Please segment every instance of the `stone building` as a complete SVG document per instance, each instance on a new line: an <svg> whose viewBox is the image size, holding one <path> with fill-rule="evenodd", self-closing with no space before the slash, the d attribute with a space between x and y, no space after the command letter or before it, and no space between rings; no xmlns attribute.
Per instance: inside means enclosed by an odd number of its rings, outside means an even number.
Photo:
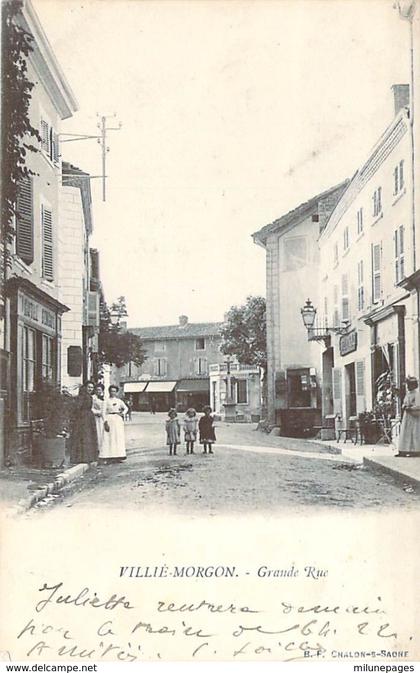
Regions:
<svg viewBox="0 0 420 673"><path fill-rule="evenodd" d="M60 225L58 233L59 251L58 259L59 265L58 272L61 301L71 310L63 315L62 325L61 385L74 392L83 381L92 378L95 355L97 348L99 325L99 307L101 288L99 277L99 254L88 245L93 230L92 203L89 175L67 162L62 162L62 186L60 190Z"/></svg>
<svg viewBox="0 0 420 673"><path fill-rule="evenodd" d="M327 382L330 395L324 396L323 413L339 414L345 422L362 412L374 409L377 401L379 376L389 372L390 382L400 391L395 400L394 414L400 414L405 375L418 375L419 329L417 295L412 292L419 267L416 257L416 232L413 220L413 176L411 168L412 140L410 129L408 84L394 86L395 117L355 174L340 199L319 239L320 255L320 284L317 333L325 335L322 358L323 378ZM343 321L347 322L347 332L341 335L327 328L336 328Z"/></svg>
<svg viewBox="0 0 420 673"><path fill-rule="evenodd" d="M62 315L69 309L60 299L57 262L58 250L59 198L61 179L61 165L59 135L62 120L69 118L77 108L76 100L52 51L47 38L30 1L25 0L22 10L15 20L34 36L33 49L28 58L28 77L34 84L31 94L29 116L32 126L38 129L41 137L38 152L26 152L27 165L34 173L22 183L17 204L16 233L12 251L12 267L5 270L6 276L3 280L7 293L1 321L1 368L2 372L1 395L7 420L6 435L8 442L6 452L8 462L19 462L27 456L30 444L31 396L42 378L59 383L60 373Z"/></svg>
<svg viewBox="0 0 420 673"><path fill-rule="evenodd" d="M302 322L300 310L309 295L318 301L319 250L318 239L325 226L329 216L346 187L346 181L312 198L253 234L254 242L264 248L266 253L267 353L267 410L269 422L280 427L283 434L301 434L321 421L321 400L322 380L320 371L318 345L308 341Z"/></svg>

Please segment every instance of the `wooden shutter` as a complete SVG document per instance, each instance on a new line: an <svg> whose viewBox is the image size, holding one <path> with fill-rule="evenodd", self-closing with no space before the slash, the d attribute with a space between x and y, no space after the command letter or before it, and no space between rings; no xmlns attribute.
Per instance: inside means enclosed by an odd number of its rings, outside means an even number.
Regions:
<svg viewBox="0 0 420 673"><path fill-rule="evenodd" d="M366 405L365 404L365 364L364 360L359 360L361 361L356 361L356 386L357 408L357 412L360 413L365 410Z"/></svg>
<svg viewBox="0 0 420 673"><path fill-rule="evenodd" d="M342 372L340 368L333 368L333 398L334 414L338 414L342 417Z"/></svg>
<svg viewBox="0 0 420 673"><path fill-rule="evenodd" d="M42 274L45 279L49 280L53 280L54 276L53 242L53 232L52 215L51 211L42 206Z"/></svg>
<svg viewBox="0 0 420 673"><path fill-rule="evenodd" d="M372 244L372 293L373 303L377 303L380 299L381 295L381 243L377 244Z"/></svg>
<svg viewBox="0 0 420 673"><path fill-rule="evenodd" d="M55 164L59 163L59 138L57 133L51 128L50 136L51 146L51 159Z"/></svg>
<svg viewBox="0 0 420 673"><path fill-rule="evenodd" d="M342 277L342 320L349 320L350 313L349 308L348 284L348 278L347 274L343 274Z"/></svg>
<svg viewBox="0 0 420 673"><path fill-rule="evenodd" d="M87 323L90 326L95 327L99 327L100 318L99 305L99 296L98 292L94 291L88 291L87 296L87 306L88 310Z"/></svg>
<svg viewBox="0 0 420 673"><path fill-rule="evenodd" d="M16 251L18 256L27 264L31 264L34 259L34 244L33 221L33 201L32 178L27 177L20 183L16 207L17 211L16 220Z"/></svg>
<svg viewBox="0 0 420 673"><path fill-rule="evenodd" d="M45 120L41 119L41 133L40 131L41 139L41 147L49 156L50 148L50 135L49 126L47 122Z"/></svg>

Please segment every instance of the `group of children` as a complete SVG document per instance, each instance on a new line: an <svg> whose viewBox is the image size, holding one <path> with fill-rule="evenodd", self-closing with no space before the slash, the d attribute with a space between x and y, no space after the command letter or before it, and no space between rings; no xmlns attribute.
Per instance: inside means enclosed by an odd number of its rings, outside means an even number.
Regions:
<svg viewBox="0 0 420 673"><path fill-rule="evenodd" d="M203 416L198 420L196 411L192 408L188 409L185 415L183 423L183 428L187 455L194 453L194 446L199 432L199 443L203 445L203 453L213 454L213 445L216 440L214 426L214 419L211 413L212 410L210 406L203 407ZM181 429L177 413L175 409L170 409L166 423L167 444L169 447L169 455L176 455L177 447L180 443Z"/></svg>

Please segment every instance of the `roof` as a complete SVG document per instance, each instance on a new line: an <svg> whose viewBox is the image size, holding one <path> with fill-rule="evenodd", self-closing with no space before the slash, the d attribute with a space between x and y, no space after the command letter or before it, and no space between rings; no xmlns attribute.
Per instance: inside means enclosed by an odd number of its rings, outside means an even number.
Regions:
<svg viewBox="0 0 420 673"><path fill-rule="evenodd" d="M78 104L74 94L56 58L43 27L33 6L31 0L25 0L23 5L22 12L17 15L16 22L20 24L29 32L33 35L34 39L29 57L37 71L39 77L46 89L54 106L62 119L68 119L78 108Z"/></svg>
<svg viewBox="0 0 420 673"><path fill-rule="evenodd" d="M302 219L312 211L317 215L317 207L319 202L332 195L336 192L337 202L347 187L349 181L346 180L338 184L302 203L287 213L271 223L266 225L258 231L252 234L254 242L264 244L269 234L273 233L283 228L292 223Z"/></svg>
<svg viewBox="0 0 420 673"><path fill-rule="evenodd" d="M200 337L219 336L223 323L219 322L215 323L188 323L182 327L180 324L164 326L156 326L140 328L130 328L129 332L133 333L139 336L144 340L154 340L177 339L196 338Z"/></svg>

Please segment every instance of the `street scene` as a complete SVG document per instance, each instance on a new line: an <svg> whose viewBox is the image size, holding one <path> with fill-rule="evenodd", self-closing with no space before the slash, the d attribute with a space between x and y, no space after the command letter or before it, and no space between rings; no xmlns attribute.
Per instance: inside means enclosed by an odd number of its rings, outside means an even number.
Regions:
<svg viewBox="0 0 420 673"><path fill-rule="evenodd" d="M42 0L4 0L2 22L6 59L3 66L5 148L2 223L0 347L0 490L4 509L38 517L69 507L77 511L100 509L169 510L188 516L230 513L398 508L409 510L419 506L420 462L420 176L419 86L419 11L416 0L384 0L371 6L372 25L347 3L319 3L300 32L302 3L245 3L239 11L233 3L156 3L156 13L147 2L117 3L47 3ZM113 34L117 18L120 30L105 48L104 35ZM203 50L203 34L218 48ZM339 57L341 65L332 74L328 65ZM390 50L383 50L384 30Z"/></svg>

